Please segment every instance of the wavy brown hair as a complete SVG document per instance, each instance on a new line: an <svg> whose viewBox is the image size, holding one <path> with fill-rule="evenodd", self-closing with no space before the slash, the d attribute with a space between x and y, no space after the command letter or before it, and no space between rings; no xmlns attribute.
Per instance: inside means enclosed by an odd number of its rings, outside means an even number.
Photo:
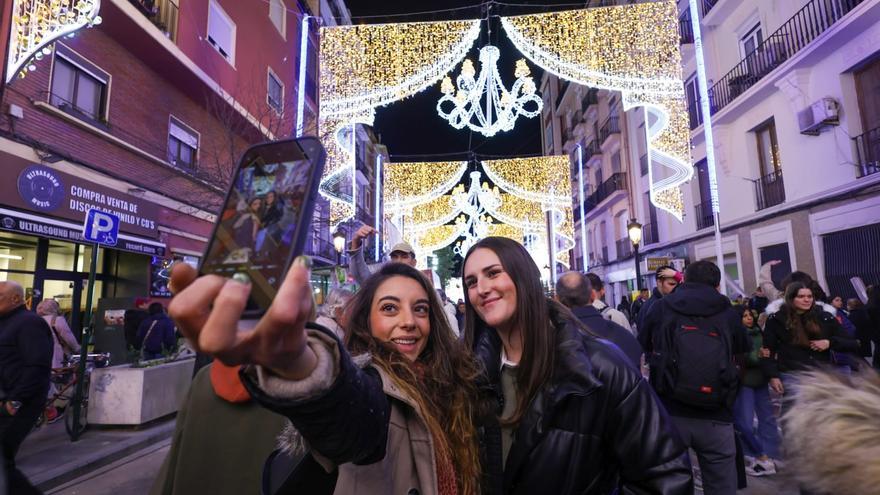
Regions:
<svg viewBox="0 0 880 495"><path fill-rule="evenodd" d="M799 346L804 347L809 347L811 337L818 337L821 333L820 325L817 314L815 310L816 299L814 298L813 306L806 312L799 314L794 306L794 300L801 289L810 290L812 296L812 289L808 284L801 282L793 282L786 286L784 296L784 303L782 309L786 317L787 327L791 334L794 343Z"/></svg>
<svg viewBox="0 0 880 495"><path fill-rule="evenodd" d="M510 239L498 237L488 237L479 241L469 249L462 265L462 280L467 260L474 251L482 248L489 249L497 255L505 272L510 276L516 287L516 306L512 324L520 329L522 340L522 354L516 378L517 402L514 412L510 417L500 419L503 425L514 425L518 423L542 385L549 381L553 374L556 349L556 326L552 320L570 320L570 312L547 298L541 284L540 273L531 256L522 245ZM469 348L473 348L475 336L482 331L494 331L477 314L465 289L465 338Z"/></svg>
<svg viewBox="0 0 880 495"><path fill-rule="evenodd" d="M401 263L388 263L369 278L348 305L346 344L352 355L370 353L374 364L387 373L398 387L416 402L435 443L436 455L450 458L454 466L460 493L464 495L478 495L481 472L477 432L475 425L478 413L479 396L476 384L482 369L470 351L456 338L447 321L444 310L432 285L423 274L411 266ZM417 281L428 295L430 331L425 347L415 363L372 336L369 323L375 295L380 285L396 277L404 277Z"/></svg>

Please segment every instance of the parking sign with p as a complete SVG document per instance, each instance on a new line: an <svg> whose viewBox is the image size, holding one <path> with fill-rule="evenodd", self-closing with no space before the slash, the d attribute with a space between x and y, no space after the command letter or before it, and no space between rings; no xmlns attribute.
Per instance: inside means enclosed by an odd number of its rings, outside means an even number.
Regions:
<svg viewBox="0 0 880 495"><path fill-rule="evenodd" d="M83 228L83 235L85 239L102 245L116 246L119 228L119 217L113 214L95 209L88 210Z"/></svg>

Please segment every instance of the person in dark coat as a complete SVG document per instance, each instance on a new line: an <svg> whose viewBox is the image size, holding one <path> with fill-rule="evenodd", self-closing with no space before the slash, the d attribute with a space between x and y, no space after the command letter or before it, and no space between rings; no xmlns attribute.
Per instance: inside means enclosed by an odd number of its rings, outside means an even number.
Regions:
<svg viewBox="0 0 880 495"><path fill-rule="evenodd" d="M717 291L722 277L719 268L709 261L697 261L687 266L684 276L684 283L676 287L674 292L664 296L646 315L639 329L639 342L643 345L646 356L655 356L655 342L661 342L685 320L709 320L721 331L726 333L724 340L729 347L729 354L732 358L751 351L750 341L739 316L733 310L729 299ZM679 400L669 394L661 394L661 399L672 417L685 443L697 453L705 492L714 494L727 495L735 493L737 488L737 460L732 407L726 406L714 409L701 408L694 404ZM663 389L664 370L651 368L651 384L656 388ZM712 364L717 369L733 365L733 362Z"/></svg>
<svg viewBox="0 0 880 495"><path fill-rule="evenodd" d="M44 319L27 309L24 303L24 291L18 283L4 280L0 285L0 442L7 486L10 494L25 495L40 493L16 467L15 460L19 448L44 408L49 385L49 380L54 349L54 343L49 325Z"/></svg>
<svg viewBox="0 0 880 495"><path fill-rule="evenodd" d="M860 357L870 358L872 354L872 344L875 332L872 326L871 320L867 311L863 303L858 298L852 298L847 301L847 308L849 312L849 318L856 329L856 336L860 345Z"/></svg>
<svg viewBox="0 0 880 495"><path fill-rule="evenodd" d="M150 316L148 310L150 304L148 298L135 298L135 308L126 310L124 314L123 324L124 326L124 335L127 349L140 350L141 342L137 339L137 334L141 323Z"/></svg>
<svg viewBox="0 0 880 495"><path fill-rule="evenodd" d="M587 333L569 310L544 296L538 269L525 247L509 238L487 237L472 245L463 261L463 283L466 303L465 340L485 366L488 389L498 407L483 427L485 493L521 495L539 493L570 494L642 493L691 493L693 488L689 460L669 418L653 391L624 355L599 338Z"/></svg>
<svg viewBox="0 0 880 495"><path fill-rule="evenodd" d="M681 281L681 274L670 266L666 265L659 267L656 271L656 287L653 289L651 297L644 303L639 311L639 315L637 321L637 326L642 327L645 320L654 305L665 296L669 295L677 286Z"/></svg>
<svg viewBox="0 0 880 495"><path fill-rule="evenodd" d="M165 313L164 306L158 302L154 302L149 307L149 317L141 322L138 330L137 339L141 346L142 352L144 359L157 359L162 357L164 353L172 352L176 347L176 342L175 327L173 322Z"/></svg>
<svg viewBox="0 0 880 495"><path fill-rule="evenodd" d="M592 297L591 285L584 275L579 272L572 271L564 274L558 279L556 286L556 296L558 301L571 310L575 317L592 332L601 338L605 339L617 346L627 357L638 371L641 365L642 348L629 330L602 316L596 308L592 306Z"/></svg>
<svg viewBox="0 0 880 495"><path fill-rule="evenodd" d="M857 340L847 335L835 317L818 305L808 284L800 282L791 282L785 289L783 303L780 309L768 317L764 331L764 346L770 350L771 356L762 361L766 374L770 379L770 387L787 399L797 381L796 373L832 363L832 351L843 353L858 353L859 347Z"/></svg>

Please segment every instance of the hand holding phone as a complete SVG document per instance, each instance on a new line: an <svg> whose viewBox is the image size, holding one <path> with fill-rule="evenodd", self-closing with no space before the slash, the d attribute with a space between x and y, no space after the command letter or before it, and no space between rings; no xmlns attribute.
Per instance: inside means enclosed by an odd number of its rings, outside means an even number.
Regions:
<svg viewBox="0 0 880 495"><path fill-rule="evenodd" d="M255 326L247 329L241 319L249 300L252 285L216 275L205 275L198 278L194 269L185 263L178 263L172 268L171 287L178 292L169 305L169 314L176 322L181 333L188 338L197 351L211 355L228 365L253 364L263 366L280 377L292 380L303 379L311 373L317 362L314 354L306 344L305 324L313 310L309 264L306 257L299 257L292 265L278 291L278 296Z"/></svg>
<svg viewBox="0 0 880 495"><path fill-rule="evenodd" d="M250 284L250 296L244 310L244 316L253 318L262 315L270 306L291 261L303 251L306 236L311 225L318 184L323 170L325 152L317 138L300 138L260 144L247 149L241 159L200 268L201 274L213 274L246 282Z"/></svg>

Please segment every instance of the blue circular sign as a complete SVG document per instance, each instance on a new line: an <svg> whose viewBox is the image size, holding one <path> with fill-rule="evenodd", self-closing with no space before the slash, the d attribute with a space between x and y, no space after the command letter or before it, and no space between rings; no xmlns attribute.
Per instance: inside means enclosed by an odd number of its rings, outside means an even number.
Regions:
<svg viewBox="0 0 880 495"><path fill-rule="evenodd" d="M39 165L32 165L22 171L18 178L18 190L21 197L29 206L41 211L53 211L59 207L65 196L64 186L59 176L52 169Z"/></svg>

